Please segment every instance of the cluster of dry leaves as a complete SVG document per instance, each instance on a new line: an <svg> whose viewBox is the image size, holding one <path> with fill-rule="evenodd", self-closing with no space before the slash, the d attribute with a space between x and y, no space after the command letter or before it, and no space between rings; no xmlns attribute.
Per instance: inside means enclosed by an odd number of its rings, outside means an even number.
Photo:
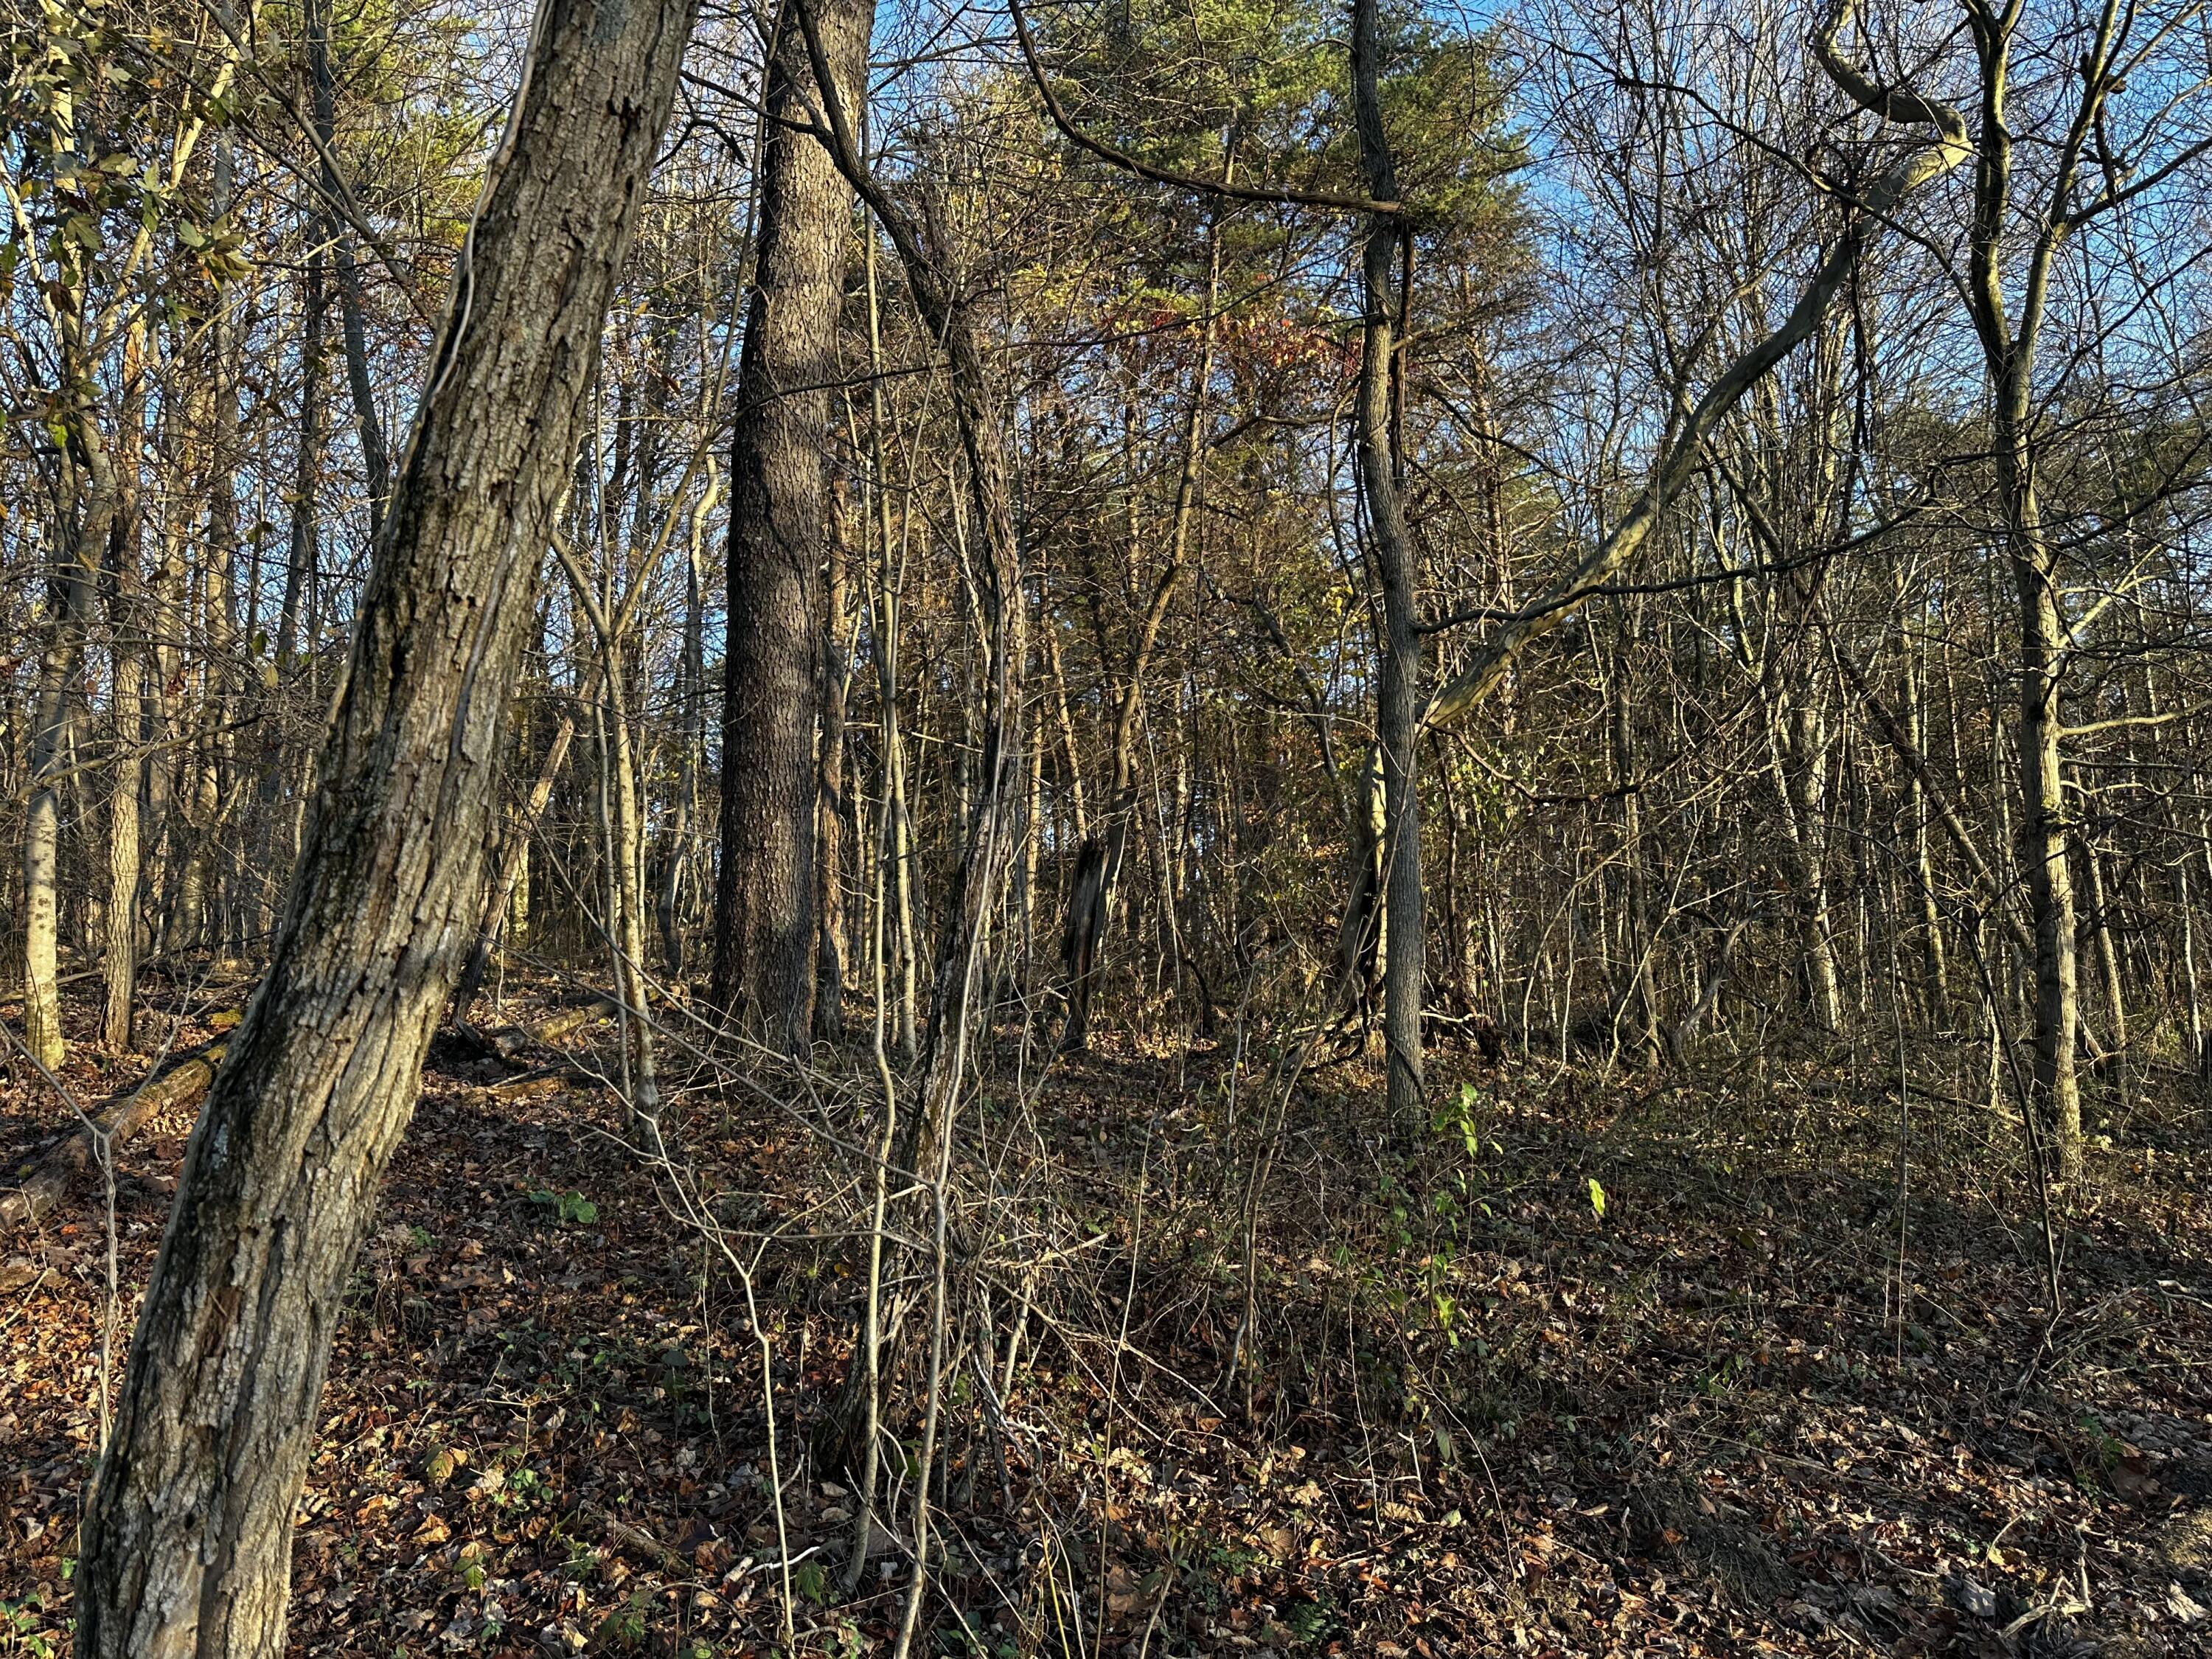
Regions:
<svg viewBox="0 0 2212 1659"><path fill-rule="evenodd" d="M2035 1201L2002 1122L1957 1102L1923 1103L1899 1171L1896 1095L1819 1073L1600 1084L1533 1066L1487 1073L1431 1127L1383 1125L1373 1079L1354 1065L1305 1076L1273 1115L1226 1086L1229 1049L1176 1060L1113 1054L1072 1062L1022 1104L1043 1178L1018 1182L1043 1235L1080 1242L1033 1276L1028 1340L1001 1400L952 1380L919 1652L1068 1656L1606 1654L2188 1654L2212 1652L2212 1300L2203 1117L2177 1083L2170 1109L2116 1123L2090 1190L2059 1198L2063 1307L2050 1309ZM858 1500L808 1446L849 1359L857 1283L851 1241L823 1222L824 1160L792 1116L705 1092L688 1105L684 1143L702 1187L769 1243L746 1289L614 1141L619 1112L589 1086L494 1087L506 1069L456 1050L437 1057L346 1309L299 1522L293 1644L302 1654L859 1655L887 1651L907 1596L909 1481L846 1589ZM33 1231L0 1240L1 1652L66 1654L76 1512L109 1382L106 1202L94 1182ZM114 1188L119 1358L191 1126L175 1115L123 1152ZM20 1076L7 1091L0 1148L18 1169L65 1127L63 1108ZM123 1085L136 1063L79 1059L70 1080L92 1097ZM893 1393L893 1431L915 1444L909 1385Z"/></svg>

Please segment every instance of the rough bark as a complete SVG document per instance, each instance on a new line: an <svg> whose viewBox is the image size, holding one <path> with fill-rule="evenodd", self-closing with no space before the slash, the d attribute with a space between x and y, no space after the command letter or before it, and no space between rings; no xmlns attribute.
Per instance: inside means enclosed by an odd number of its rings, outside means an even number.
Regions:
<svg viewBox="0 0 2212 1659"><path fill-rule="evenodd" d="M568 479L608 301L667 113L694 9L690 0L550 0L538 19L520 95L470 235L408 454L374 554L316 801L267 976L249 1009L197 1127L135 1335L113 1431L85 1502L76 1651L100 1659L272 1659L284 1651L293 1519L340 1301L386 1166L410 1114L426 1049L481 895L502 708L534 611L529 591Z"/></svg>
<svg viewBox="0 0 2212 1659"><path fill-rule="evenodd" d="M790 1052L809 1041L815 969L816 731L821 671L817 599L829 517L824 468L850 223L851 191L829 154L799 126L823 101L805 39L785 21L769 64L758 258L739 363L727 573L729 623L723 718L721 849L713 980L714 998L743 1030ZM872 6L865 0L836 0L819 8L819 34L836 96L849 105L860 96Z"/></svg>
<svg viewBox="0 0 2212 1659"><path fill-rule="evenodd" d="M60 847L60 792L54 775L64 769L71 702L84 659L87 622L97 562L104 557L116 502L115 478L99 431L88 418L76 422L74 465L65 465L65 473L83 479L82 501L67 504L76 511L76 524L64 539L51 580L47 628L33 699L29 767L31 790L27 804L22 855L23 898L22 970L26 1044L45 1066L57 1067L67 1053L60 1022L58 968L58 882Z"/></svg>
<svg viewBox="0 0 2212 1659"><path fill-rule="evenodd" d="M1356 406L1358 470L1382 604L1376 739L1382 766L1385 819L1382 912L1384 925L1384 1038L1388 1057L1387 1097L1393 1117L1411 1121L1423 1112L1422 1003L1425 974L1425 896L1422 875L1419 763L1421 641L1414 605L1418 557L1401 501L1395 418L1400 397L1401 313L1408 298L1392 276L1402 250L1407 266L1400 279L1410 287L1412 241L1396 217L1376 215L1370 225L1363 251L1363 353ZM1376 0L1353 0L1352 55L1353 95L1363 174L1370 197L1386 203L1398 198L1395 160L1382 117Z"/></svg>

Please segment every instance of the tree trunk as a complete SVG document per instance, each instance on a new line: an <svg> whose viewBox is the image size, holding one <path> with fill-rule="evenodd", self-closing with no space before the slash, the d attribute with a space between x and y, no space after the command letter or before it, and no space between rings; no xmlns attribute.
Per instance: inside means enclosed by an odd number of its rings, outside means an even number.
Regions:
<svg viewBox="0 0 2212 1659"><path fill-rule="evenodd" d="M694 9L690 0L549 0L467 245L405 464L378 540L315 805L270 967L202 1112L134 1339L112 1434L85 1501L76 1651L90 1659L274 1659L284 1651L293 1521L339 1305L386 1165L411 1112L424 1054L481 896L502 705L535 611L529 592L568 481L609 300L668 112Z"/></svg>
<svg viewBox="0 0 2212 1659"><path fill-rule="evenodd" d="M1382 767L1386 819L1383 883L1385 1041L1388 1055L1387 1101L1393 1117L1408 1122L1422 1115L1424 1095L1421 1010L1425 970L1425 899L1422 878L1417 750L1422 714L1419 686L1421 650L1415 610L1416 553L1404 515L1398 477L1399 313L1409 301L1409 291L1397 291L1392 270L1403 246L1406 267L1401 278L1411 289L1411 235L1397 219L1376 216L1368 232L1363 254L1364 344L1357 404L1358 468L1382 592L1383 616L1376 738ZM1364 178L1370 197L1385 203L1398 199L1395 162L1381 113L1376 0L1353 0L1352 59L1354 102Z"/></svg>
<svg viewBox="0 0 2212 1659"><path fill-rule="evenodd" d="M281 715L298 647L303 602L313 588L320 552L318 491L324 465L322 389L324 350L323 225L319 218L310 215L302 225L309 246L302 294L300 408L286 567L280 599L272 662L258 694L264 719ZM282 738L264 748L258 793L262 819L257 829L260 884L257 890L257 933L273 933L277 893L273 874L296 860L297 847L283 826L294 815L284 809L292 759ZM280 718L272 728L283 732Z"/></svg>
<svg viewBox="0 0 2212 1659"><path fill-rule="evenodd" d="M656 1051L644 967L646 932L641 830L636 763L623 681L620 633L611 629L602 641L605 668L605 741L602 751L614 805L614 842L609 877L616 901L610 908L617 924L617 985L622 995L627 1039L628 1103L633 1127L641 1132L647 1152L660 1150L660 1098L658 1087Z"/></svg>
<svg viewBox="0 0 2212 1659"><path fill-rule="evenodd" d="M2081 842L2083 869L2087 879L2092 926L2101 975L2112 1052L2124 1087L2130 1035L2120 956L2112 917L2112 896L2105 878L2102 855L2093 837L2083 836Z"/></svg>
<svg viewBox="0 0 2212 1659"><path fill-rule="evenodd" d="M805 41L786 17L769 64L758 258L739 364L727 574L729 620L723 715L721 859L717 893L713 998L743 1030L783 1050L798 1052L810 1040L816 961L817 720L821 673L817 597L828 527L823 457L832 432L830 387L837 377L836 340L850 227L851 191L824 148L797 126L821 101ZM864 95L869 0L834 0L817 20L836 97L850 105Z"/></svg>
<svg viewBox="0 0 2212 1659"><path fill-rule="evenodd" d="M122 431L129 434L110 549L109 612L112 653L110 722L115 750L110 793L107 896L102 969L106 995L104 1042L115 1053L127 1052L133 1045L142 866L141 795L146 768L143 757L144 620L140 612L139 514L137 496L137 436L143 423L143 325L133 325L126 342Z"/></svg>
<svg viewBox="0 0 2212 1659"><path fill-rule="evenodd" d="M1795 884L1804 928L1805 965L1815 1021L1820 1029L1834 1033L1842 1027L1842 993L1833 942L1827 870L1827 727L1812 686L1786 680L1777 674L1769 688L1767 726L1778 799L1794 866Z"/></svg>
<svg viewBox="0 0 2212 1659"><path fill-rule="evenodd" d="M344 358L363 459L371 538L379 533L391 487L390 464L369 373L365 319L351 229L341 228L332 244ZM329 57L327 13L325 0L306 0L304 17L316 132L325 155L331 154L335 128L335 77ZM334 192L337 182L326 159L321 169L325 189Z"/></svg>
<svg viewBox="0 0 2212 1659"><path fill-rule="evenodd" d="M60 799L57 772L64 769L71 704L83 663L87 622L97 562L104 558L116 505L116 481L102 438L88 416L72 422L74 459L64 456L61 514L76 514L76 525L61 538L59 562L51 578L48 625L33 696L23 852L23 978L25 1041L31 1052L49 1068L61 1066L67 1052L60 1022L58 965ZM70 500L80 478L83 500Z"/></svg>
<svg viewBox="0 0 2212 1659"><path fill-rule="evenodd" d="M137 914L141 868L140 791L143 764L137 751L141 724L139 714L141 666L136 649L116 653L112 727L118 752L112 771L109 817L108 883L102 970L106 996L104 1041L111 1051L129 1052L134 1042L136 980L139 945Z"/></svg>
<svg viewBox="0 0 2212 1659"><path fill-rule="evenodd" d="M576 716L574 706L565 707L544 757L507 842L477 927L470 953L453 999L452 1018L458 1025L469 1023L493 950L511 918L526 927L528 855L533 836L562 770L575 733ZM576 697L587 704L599 697L599 670L594 666Z"/></svg>
<svg viewBox="0 0 2212 1659"><path fill-rule="evenodd" d="M2020 737L2025 816L2021 836L2034 942L2034 1075L2040 1103L2057 1139L2060 1179L2071 1182L2079 1178L2081 1161L2081 1117L2075 1055L2080 1036L2075 901L2067 847L2059 699L2065 660L2064 631L2058 611L2055 574L2036 557L2015 556L2014 570L2022 616ZM2021 479L2007 493L2008 514L2017 524L2033 525L2035 508L2033 483ZM2009 471L2000 444L2000 477Z"/></svg>
<svg viewBox="0 0 2212 1659"><path fill-rule="evenodd" d="M1929 825L1929 811L1926 789L1917 770L1908 764L1905 769L1905 805L1912 842L1913 868L1920 921L1926 1000L1931 1029L1942 1029L1948 1007L1948 966ZM1925 748L1924 668L1916 662L1916 650L1908 641L1904 652L1903 684L1906 734L1916 754Z"/></svg>
<svg viewBox="0 0 2212 1659"><path fill-rule="evenodd" d="M945 1135L966 1059L966 1045L986 941L1011 854L1009 804L1020 742L1022 675L1026 656L1025 599L995 374L968 297L951 285L915 222L873 179L854 137L846 100L830 70L832 35L815 0L799 0L799 15L827 122L813 126L895 247L920 321L945 354L951 408L967 466L967 498L984 555L975 564L983 653L981 738L973 773L978 786L967 799L951 914L943 932L923 1052L927 1060L923 1111L908 1120L915 1139L898 1150L900 1164L908 1169L933 1169L949 1146Z"/></svg>
<svg viewBox="0 0 2212 1659"><path fill-rule="evenodd" d="M1633 1021L1632 1032L1638 1062L1647 1068L1657 1066L1662 1056L1662 1026L1652 967L1657 919L1652 913L1641 815L1640 787L1634 775L1635 758L1629 716L1631 672L1626 628L1616 657L1617 672L1609 690L1614 782L1621 795L1620 850L1625 870L1627 972L1622 994L1624 1010Z"/></svg>
<svg viewBox="0 0 2212 1659"><path fill-rule="evenodd" d="M684 621L680 668L681 738L679 770L672 807L665 829L665 856L657 905L664 957L664 972L672 983L682 981L684 970L684 885L692 856L693 828L698 816L699 773L705 750L704 582L702 536L703 520L719 491L719 480L711 480L691 516L686 559Z"/></svg>
<svg viewBox="0 0 2212 1659"><path fill-rule="evenodd" d="M844 986L846 949L844 888L845 842L852 813L846 791L848 654L839 637L848 602L846 518L842 489L832 508L833 522L828 540L824 615L821 632L821 726L817 800L819 830L815 909L817 932L814 1034L827 1042L842 1042L844 1033Z"/></svg>

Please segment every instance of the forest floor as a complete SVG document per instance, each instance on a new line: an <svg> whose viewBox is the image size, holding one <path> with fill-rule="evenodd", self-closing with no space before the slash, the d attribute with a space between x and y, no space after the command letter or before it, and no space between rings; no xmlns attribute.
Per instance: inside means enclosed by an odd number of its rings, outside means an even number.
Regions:
<svg viewBox="0 0 2212 1659"><path fill-rule="evenodd" d="M1984 1108L1915 1097L1902 1167L1894 1075L1835 1058L1610 1080L1540 1062L1470 1072L1431 1127L1385 1133L1364 1061L1317 1068L1280 1093L1230 1088L1227 1043L1176 1059L1114 1052L1062 1061L1022 1104L1028 1214L1050 1209L1063 1260L1034 1275L1030 1343L996 1413L963 1379L945 1392L946 1534L915 1652L1088 1655L2212 1654L2212 1122L2183 1087L2108 1124L2086 1188L2058 1206L2063 1305L2052 1318L2037 1203L2008 1127ZM493 1091L507 1070L445 1045L435 1054L338 1334L295 1553L294 1651L307 1655L884 1653L908 1582L894 1524L851 1595L841 1588L854 1499L806 1451L851 1353L857 1251L819 1218L838 1162L803 1117L734 1092L687 1103L684 1141L717 1216L777 1241L746 1261L775 1373L780 1523L746 1287L612 1140L621 1115L603 1090L559 1082ZM66 1654L77 1504L100 1427L108 1256L106 1204L93 1179L36 1230L0 1238L0 1654ZM115 1185L117 1369L191 1127L180 1111L122 1151ZM19 1068L0 1097L0 1158L22 1168L65 1127L65 1109ZM88 1044L66 1076L88 1098L125 1087L143 1061L100 1062ZM176 1027L179 1048L204 1036L205 994ZM1249 1290L1255 1364L1236 1358Z"/></svg>

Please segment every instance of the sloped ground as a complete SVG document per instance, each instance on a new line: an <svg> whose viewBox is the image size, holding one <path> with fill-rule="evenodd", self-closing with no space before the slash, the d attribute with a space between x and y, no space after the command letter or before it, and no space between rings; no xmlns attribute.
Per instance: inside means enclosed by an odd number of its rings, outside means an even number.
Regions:
<svg viewBox="0 0 2212 1659"><path fill-rule="evenodd" d="M2003 1123L1948 1101L1917 1105L1899 1229L1896 1096L1799 1067L1788 1080L1596 1085L1535 1066L1484 1074L1420 1130L1388 1131L1358 1066L1320 1070L1285 1097L1249 1075L1226 1087L1227 1050L1178 1064L1130 1054L1079 1059L1032 1097L988 1093L973 1127L1007 1194L998 1231L1044 1254L1002 1417L957 1365L942 1436L950 1541L915 1650L1025 1655L2212 1653L2212 1304L2203 1117L2184 1097L2116 1126L2090 1191L2063 1217L2064 1316L2051 1321L2035 1203ZM349 1303L300 1523L294 1646L301 1654L884 1652L906 1594L896 1537L879 1538L855 1595L841 1591L854 1501L806 1449L846 1368L858 1279L835 1150L793 1115L708 1090L685 1103L686 1146L726 1222L779 1238L761 1254L751 1291L773 1350L783 1567L760 1369L744 1286L613 1142L620 1115L601 1091L551 1081L493 1092L506 1067L441 1051ZM96 1183L33 1234L2 1240L0 1651L66 1653L76 1506L98 1426L107 1230ZM124 1152L116 1188L120 1345L157 1240L189 1121L175 1117ZM11 1169L58 1132L60 1109L17 1077L0 1128ZM1260 1223L1243 1364L1247 1206ZM70 1080L90 1097L121 1085L80 1059ZM1006 1294L993 1305L998 1363L1017 1314ZM917 1444L908 1389L890 1426Z"/></svg>

